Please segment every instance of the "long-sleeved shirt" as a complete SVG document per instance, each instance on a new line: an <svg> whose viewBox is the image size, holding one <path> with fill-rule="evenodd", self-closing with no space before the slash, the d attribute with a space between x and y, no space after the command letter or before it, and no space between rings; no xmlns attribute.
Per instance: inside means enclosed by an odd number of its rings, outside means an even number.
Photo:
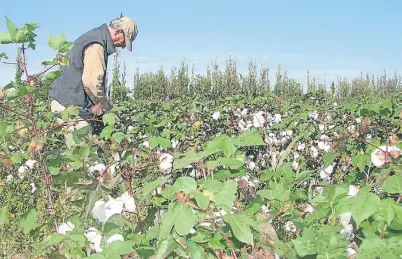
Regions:
<svg viewBox="0 0 402 259"><path fill-rule="evenodd" d="M95 105L101 102L102 108L106 109L109 105L105 91L104 86L104 76L106 72L106 65L104 59L104 49L102 45L96 43L90 45L85 49L84 54L84 60L83 58L84 67L82 76L82 80L85 90L94 104Z"/></svg>

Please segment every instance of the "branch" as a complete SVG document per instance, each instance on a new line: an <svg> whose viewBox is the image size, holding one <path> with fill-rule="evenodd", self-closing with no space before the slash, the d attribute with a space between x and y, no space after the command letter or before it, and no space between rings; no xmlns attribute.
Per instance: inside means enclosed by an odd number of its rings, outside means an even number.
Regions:
<svg viewBox="0 0 402 259"><path fill-rule="evenodd" d="M0 102L0 108L2 108L8 111L16 114L23 117L24 118L28 117L24 114L18 112L8 107L4 104Z"/></svg>

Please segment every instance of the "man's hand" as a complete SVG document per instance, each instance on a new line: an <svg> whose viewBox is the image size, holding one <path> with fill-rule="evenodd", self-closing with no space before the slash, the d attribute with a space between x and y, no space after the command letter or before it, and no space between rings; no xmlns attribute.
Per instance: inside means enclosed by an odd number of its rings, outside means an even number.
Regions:
<svg viewBox="0 0 402 259"><path fill-rule="evenodd" d="M98 103L94 106L93 106L91 110L94 115L101 115L103 111L103 108L101 103Z"/></svg>

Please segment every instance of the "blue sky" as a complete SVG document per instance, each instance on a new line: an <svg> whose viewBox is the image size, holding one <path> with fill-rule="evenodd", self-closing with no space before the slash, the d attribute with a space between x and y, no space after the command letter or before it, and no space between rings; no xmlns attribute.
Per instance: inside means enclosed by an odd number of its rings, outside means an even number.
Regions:
<svg viewBox="0 0 402 259"><path fill-rule="evenodd" d="M179 0L163 1L117 1L71 0L67 1L25 0L2 0L0 31L6 31L5 16L9 17L17 26L21 26L26 22L33 22L39 25L36 51L28 53L28 65L33 73L41 70L40 61L52 58L54 54L47 45L49 33L65 34L69 40L73 40L86 31L110 20L121 13L132 17L138 23L139 33L133 45L133 53L123 50L122 59L127 64L128 84L132 85L132 78L135 68L139 67L141 72L156 71L161 65L169 72L173 65L179 65L182 60L194 63L197 72L204 72L206 65L216 59L223 65L225 60L231 55L237 57L239 72L247 72L248 58L255 59L259 63L265 60L271 69L271 78L275 77L275 71L278 64L289 70L289 75L305 83L307 68L320 79L329 82L338 76L347 77L359 76L360 71L381 74L384 68L391 73L400 70L402 57L402 33L399 29L402 22L400 14L402 7L402 1L356 0L321 1L315 0L290 0L272 1L268 0L238 1L219 0L189 1ZM0 64L0 87L13 78L14 68L8 65ZM0 45L0 52L6 52L11 58L15 57L15 46ZM109 69L114 64L111 56L109 63Z"/></svg>

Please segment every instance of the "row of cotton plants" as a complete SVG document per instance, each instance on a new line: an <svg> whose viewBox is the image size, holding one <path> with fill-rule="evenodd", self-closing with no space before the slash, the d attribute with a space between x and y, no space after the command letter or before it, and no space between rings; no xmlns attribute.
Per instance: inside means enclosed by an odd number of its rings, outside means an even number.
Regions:
<svg viewBox="0 0 402 259"><path fill-rule="evenodd" d="M375 178L372 170L384 168L400 158L401 146L397 132L385 136L377 131L379 126L390 132L396 127L395 121L380 121L376 115L364 116L337 104L323 105L313 99L314 105L286 108L259 103L239 106L234 102L229 105L225 103L213 110L201 106L196 109L184 105L156 106L152 114L145 112L147 107L136 107L131 114L117 113L114 121L118 131L124 132L117 143L110 133L107 142L99 138L105 153L83 157L83 169L88 173L87 181L82 179L77 184L88 185L98 182L102 187L121 177L119 184L126 186L116 192L116 186L92 201L89 210L92 223L81 231L88 243L86 254L101 253L113 243L128 240L127 232L114 232L105 236L102 229L113 216L121 216L132 221L139 212L146 214L151 207L157 208L149 215L152 219L145 229L160 227L168 210L164 206L152 204L155 200L163 200L166 195L165 190L174 185L180 177L187 176L199 180L213 179L214 175L231 166L222 166L211 169L205 167L203 161L193 161L178 170L174 168L179 157L190 150L203 151L206 142L225 134L234 138L250 131L257 130L263 141L260 145L245 145L238 149L245 154L240 176L227 176L225 180L233 180L237 185L239 195L229 211L215 208L212 213L193 225L188 234L195 237L205 229L225 226L225 215L243 213L237 202L246 205L262 196L265 202L259 203L259 214L267 216L267 223L282 240L301 238L303 231L299 221L283 208L289 206L298 210L300 215L314 217L320 204L313 200L322 198L328 186L347 184L346 197L355 197L365 180L374 183L376 193L383 195L382 182ZM342 227L337 233L349 243L344 250L345 255L356 257L359 253L357 238L359 228L351 221L355 216L353 211L344 211L338 218L336 225ZM4 176L4 184L11 185L19 181L26 181L24 175L35 167L37 161L30 159ZM294 200L291 205L286 205L286 197L278 194L267 194L268 188L285 193L291 186L292 191L309 192L305 197ZM166 180L154 186L146 198L147 202L139 201L143 187L165 175ZM71 221L61 219L56 232L64 236L76 228ZM80 167L75 163L66 163L62 170L72 171ZM283 182L272 183L272 175L282 174ZM354 180L360 172L368 177L362 181ZM33 194L37 187L33 182L29 185ZM78 148L87 145L75 139ZM278 257L281 253L274 248L273 256ZM138 235L144 234L143 230L132 233ZM298 176L301 182L292 183ZM93 191L85 192L89 197Z"/></svg>

